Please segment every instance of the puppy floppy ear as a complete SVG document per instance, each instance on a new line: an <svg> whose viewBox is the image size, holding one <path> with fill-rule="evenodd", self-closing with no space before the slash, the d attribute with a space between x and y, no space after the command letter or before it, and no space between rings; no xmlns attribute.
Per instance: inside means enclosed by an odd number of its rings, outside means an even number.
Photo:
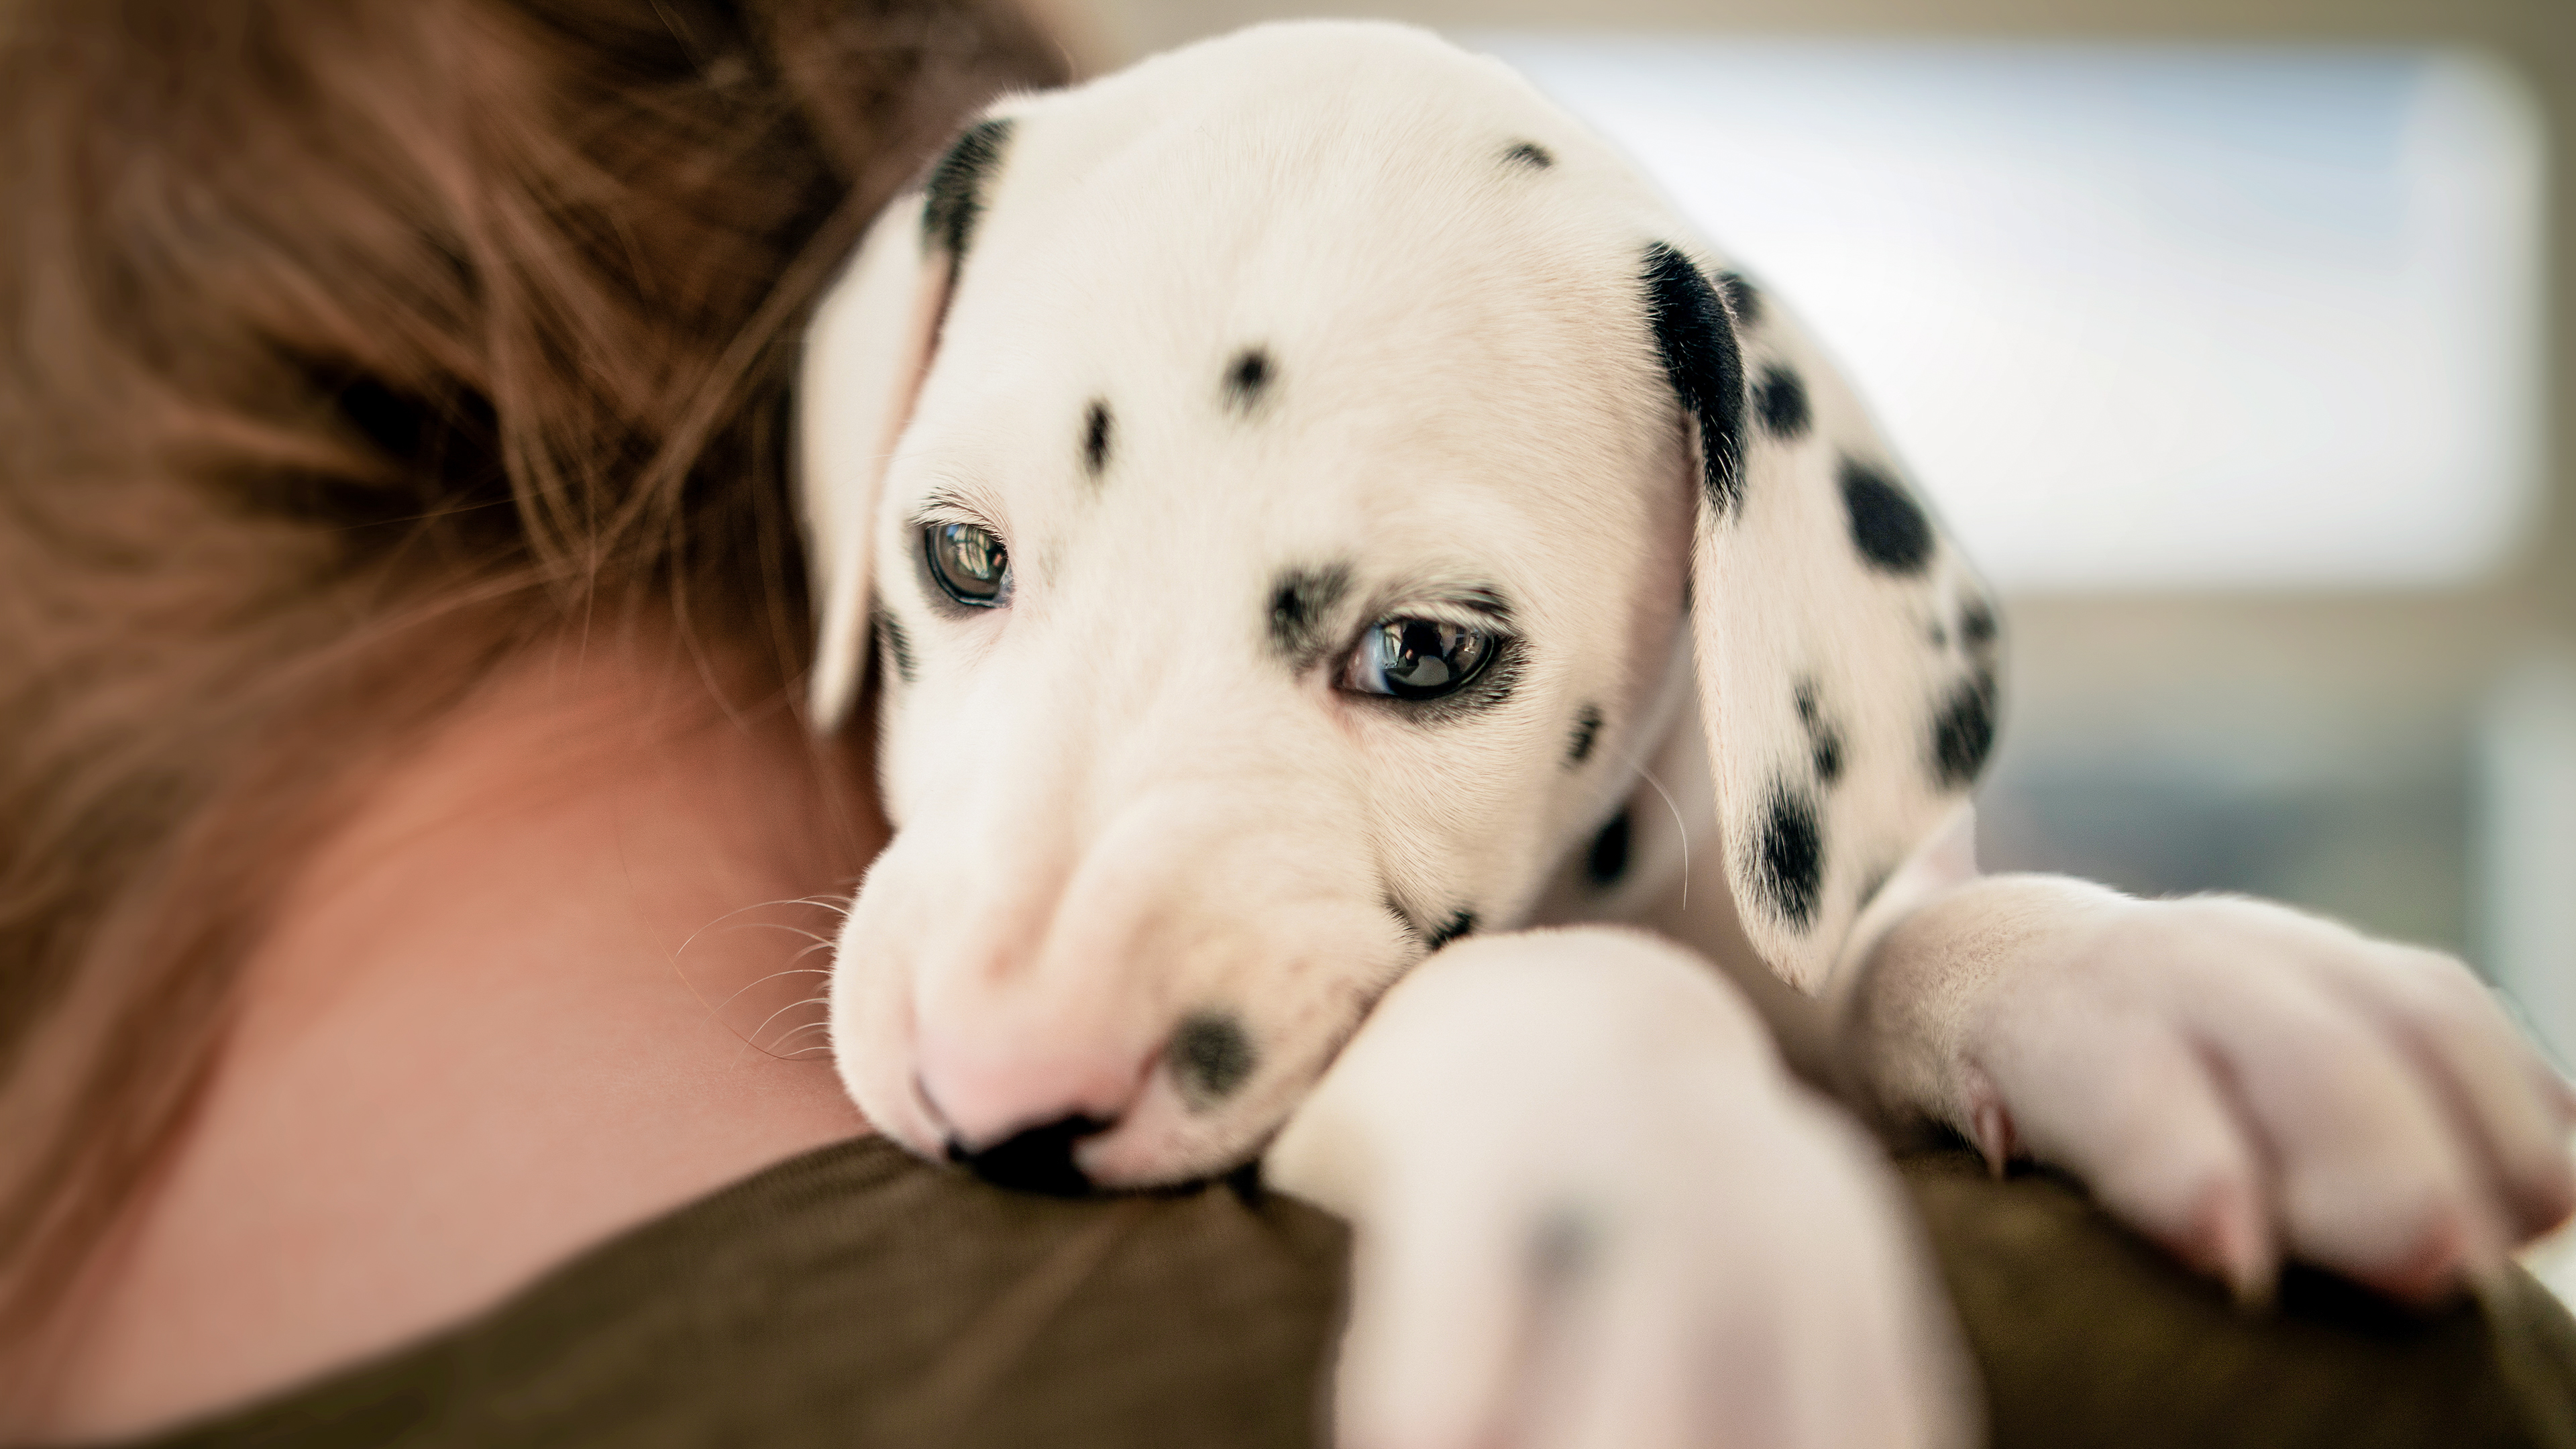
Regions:
<svg viewBox="0 0 2576 1449"><path fill-rule="evenodd" d="M922 187L895 199L872 225L849 266L827 290L807 331L797 392L798 491L819 618L819 641L808 693L809 723L820 733L839 726L863 680L872 642L871 535L883 481L936 349L940 323L1010 135L1012 121L994 116L968 127L933 167Z"/></svg>
<svg viewBox="0 0 2576 1449"><path fill-rule="evenodd" d="M1676 246L1651 244L1639 272L1652 339L1688 423L1698 498L1690 606L1701 708L1724 842L1726 875L1745 934L1778 975L1809 993L1824 987L1863 909L1893 872L1956 813L1986 761L1996 708L1995 617L1984 591L1899 475L1857 401L1768 302L1735 274L1711 277Z"/></svg>

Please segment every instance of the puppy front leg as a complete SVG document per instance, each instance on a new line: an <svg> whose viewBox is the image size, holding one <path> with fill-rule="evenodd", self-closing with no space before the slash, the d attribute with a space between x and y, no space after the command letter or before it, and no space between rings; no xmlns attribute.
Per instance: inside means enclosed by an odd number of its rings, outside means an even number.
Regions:
<svg viewBox="0 0 2576 1449"><path fill-rule="evenodd" d="M1346 1446L1593 1445L1922 1446L1967 1444L1977 1415L1952 1323L1890 1176L1862 1134L1787 1078L1744 1000L1702 961L1639 932L1577 927L1472 938L1439 951L1386 996L1271 1147L1263 1165L1272 1183L1348 1218L1356 1232L1354 1301L1337 1377L1338 1441Z"/></svg>
<svg viewBox="0 0 2576 1449"><path fill-rule="evenodd" d="M2576 1103L2461 962L2437 953L2378 941L2284 907L2235 897L2142 902L2081 881L2039 876L1975 877L1961 849L1946 864L1910 872L1884 934L1844 971L1838 1014L1861 1090L1886 1112L1924 1114L1960 1129L1995 1163L2022 1153L2074 1170L2112 1211L2250 1298L2267 1293L2283 1255L2299 1256L2410 1300L2435 1299L2576 1207L2567 1136Z"/></svg>

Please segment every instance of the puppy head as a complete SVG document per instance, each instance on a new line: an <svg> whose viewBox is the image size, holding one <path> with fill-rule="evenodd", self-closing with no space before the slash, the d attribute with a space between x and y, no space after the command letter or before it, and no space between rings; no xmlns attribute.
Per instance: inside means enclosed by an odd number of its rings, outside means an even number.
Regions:
<svg viewBox="0 0 2576 1449"><path fill-rule="evenodd" d="M1885 484L1925 556L1857 606L1805 563L1821 518L1850 555L1849 503L1796 498L1820 418L1866 427L1828 377L1801 392L1800 439L1751 415L1743 319L1625 165L1502 69L1395 26L1271 26L1162 58L1080 90L1007 103L968 131L917 195L889 211L815 321L802 396L807 510L826 611L814 706L826 723L845 710L874 651L884 798L898 833L859 891L838 948L831 1021L841 1072L871 1119L909 1145L1034 1185L1171 1181L1237 1162L1259 1147L1389 983L1448 938L1521 921L1554 867L1616 808L1657 728L1676 657L1695 651L1717 759L1730 732L1753 768L1717 770L1753 939L1794 978L1817 973L1862 897L1858 878L1923 827L1923 786L1846 831L1834 795L1880 723L1851 717L1849 640L1940 597L1924 515ZM1918 646L1890 681L1927 679ZM1695 650L1680 627L1697 574Z"/></svg>

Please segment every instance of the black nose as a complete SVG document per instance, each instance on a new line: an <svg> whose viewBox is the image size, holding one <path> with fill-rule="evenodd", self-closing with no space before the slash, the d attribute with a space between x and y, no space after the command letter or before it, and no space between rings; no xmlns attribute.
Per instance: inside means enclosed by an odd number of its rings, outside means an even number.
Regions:
<svg viewBox="0 0 2576 1449"><path fill-rule="evenodd" d="M972 1152L961 1142L952 1138L947 1147L948 1158L987 1182L1010 1189L1057 1196L1076 1196L1089 1192L1091 1184L1071 1156L1076 1143L1109 1129L1114 1124L1079 1114L1024 1130L988 1148Z"/></svg>

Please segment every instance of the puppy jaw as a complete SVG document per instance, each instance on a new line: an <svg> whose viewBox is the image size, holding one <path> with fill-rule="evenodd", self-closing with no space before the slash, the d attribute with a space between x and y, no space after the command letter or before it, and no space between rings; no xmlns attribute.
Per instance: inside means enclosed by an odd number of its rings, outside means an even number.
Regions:
<svg viewBox="0 0 2576 1449"><path fill-rule="evenodd" d="M1208 814L1197 792L1164 792L1119 811L1088 841L1030 844L1030 822L961 807L899 837L873 869L843 929L831 992L833 1031L845 1082L873 1123L918 1153L933 1158L984 1149L1021 1131L1077 1117L1112 1125L1080 1142L1075 1159L1093 1182L1123 1187L1184 1180L1241 1162L1274 1130L1380 991L1423 951L1356 883L1367 862L1313 850L1310 842L1331 836L1286 807L1267 830ZM1220 1086L1191 1049L1210 1036L1230 1045Z"/></svg>

